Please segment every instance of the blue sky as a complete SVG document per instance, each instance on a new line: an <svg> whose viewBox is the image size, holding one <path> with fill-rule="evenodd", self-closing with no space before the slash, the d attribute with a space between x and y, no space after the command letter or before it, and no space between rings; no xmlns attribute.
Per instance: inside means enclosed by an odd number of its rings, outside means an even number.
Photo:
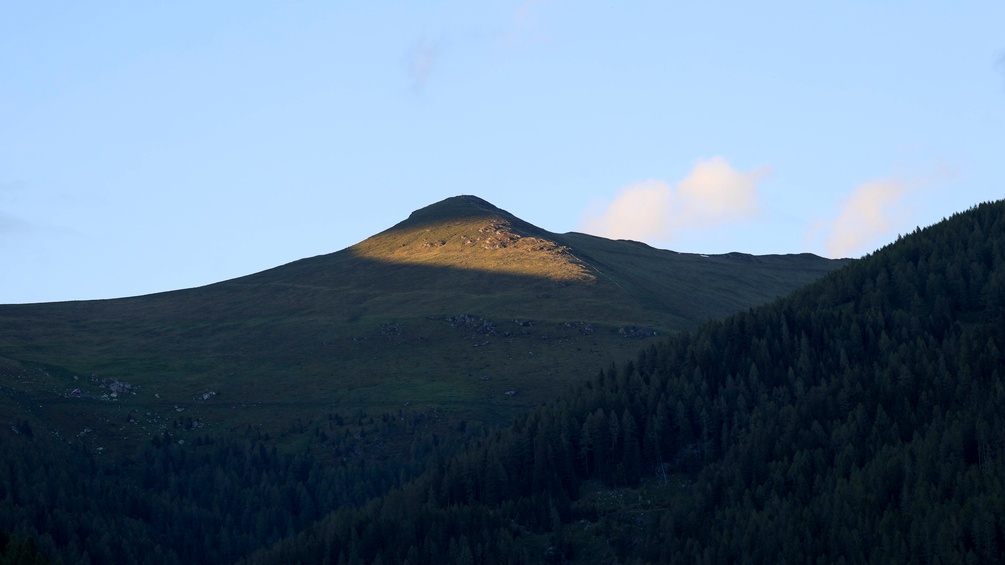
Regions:
<svg viewBox="0 0 1005 565"><path fill-rule="evenodd" d="M859 257L914 229L1005 193L1005 3L988 2L694 2L539 2L7 2L0 12L0 303L110 298L203 285L347 247L405 218L413 210L456 194L475 194L551 232L584 231L686 252L811 253Z"/></svg>

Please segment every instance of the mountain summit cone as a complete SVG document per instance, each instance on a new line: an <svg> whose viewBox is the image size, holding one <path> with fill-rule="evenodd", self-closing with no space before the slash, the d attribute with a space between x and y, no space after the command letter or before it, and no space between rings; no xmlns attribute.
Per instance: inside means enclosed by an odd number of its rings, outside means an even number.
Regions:
<svg viewBox="0 0 1005 565"><path fill-rule="evenodd" d="M574 256L568 247L559 243L555 235L534 226L475 196L456 196L415 211L406 220L383 232L351 247L349 251L356 256L393 263L447 267L546 278L554 281L581 282L596 280L585 263Z"/></svg>
<svg viewBox="0 0 1005 565"><path fill-rule="evenodd" d="M391 230L406 227L419 227L425 224L435 224L443 222L456 221L466 218L491 216L504 218L511 221L522 222L519 218L481 198L471 195L460 195L450 197L412 212L407 219L392 227Z"/></svg>

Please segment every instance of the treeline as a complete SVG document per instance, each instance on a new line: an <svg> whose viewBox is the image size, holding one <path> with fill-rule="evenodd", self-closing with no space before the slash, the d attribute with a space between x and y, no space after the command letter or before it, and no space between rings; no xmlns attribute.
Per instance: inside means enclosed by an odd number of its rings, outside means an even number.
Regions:
<svg viewBox="0 0 1005 565"><path fill-rule="evenodd" d="M930 228L920 230L785 299L672 338L621 367L604 370L583 387L517 420L512 427L445 461L423 476L360 508L340 508L313 527L251 557L250 563L460 563L587 562L992 563L1005 558L1005 307L1005 202L984 204ZM583 486L595 482L654 495L656 506L631 515L603 508L583 497ZM604 545L592 544L590 536L604 536Z"/></svg>
<svg viewBox="0 0 1005 565"><path fill-rule="evenodd" d="M71 446L24 432L31 427L19 421L17 434L3 434L0 443L0 563L42 562L85 563L231 563L262 547L297 533L339 507L356 507L430 468L447 444L460 445L478 428L457 423L454 434L442 437L429 431L430 415L412 410L371 416L361 412L350 419L334 413L321 422L291 422L285 433L305 448L295 453L280 453L267 435L251 428L227 437L200 436L185 419L156 437L135 455L97 455L79 446Z"/></svg>

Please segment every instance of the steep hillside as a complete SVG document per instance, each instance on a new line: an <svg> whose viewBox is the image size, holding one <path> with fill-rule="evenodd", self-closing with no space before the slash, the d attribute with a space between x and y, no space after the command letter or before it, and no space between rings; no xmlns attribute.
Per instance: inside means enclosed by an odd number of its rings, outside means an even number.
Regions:
<svg viewBox="0 0 1005 565"><path fill-rule="evenodd" d="M522 409L553 397L581 375L630 355L647 340L771 300L843 264L809 255L755 257L738 254L705 257L657 250L638 243L606 240L580 234L553 235L475 197L462 195L418 210L403 222L352 247L206 287L114 300L0 306L0 354L11 368L0 374L0 401L39 428L73 438L87 428L86 443L95 450L144 441L182 418L197 422L203 432L219 434L253 425L273 434L294 424L339 415L394 413L405 406L440 417L502 424ZM129 420L137 426L127 434L118 423Z"/></svg>
<svg viewBox="0 0 1005 565"><path fill-rule="evenodd" d="M351 563L398 562L774 563L1001 563L1005 550L1005 200L982 205L906 237L782 300L665 340L642 351L634 361L603 371L579 389L516 420L512 427L464 451L430 472L360 509L342 508L317 525L250 559L254 563L319 562L327 558Z"/></svg>

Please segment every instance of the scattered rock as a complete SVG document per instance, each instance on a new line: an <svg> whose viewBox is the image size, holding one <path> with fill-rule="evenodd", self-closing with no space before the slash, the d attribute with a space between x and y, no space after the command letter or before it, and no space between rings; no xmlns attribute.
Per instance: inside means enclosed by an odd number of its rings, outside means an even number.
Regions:
<svg viewBox="0 0 1005 565"><path fill-rule="evenodd" d="M628 338L640 338L653 337L657 335L657 331L655 329L635 326L623 326L625 327L620 327L618 331L621 336Z"/></svg>
<svg viewBox="0 0 1005 565"><path fill-rule="evenodd" d="M455 317L446 317L445 320L455 327L460 326L468 330L477 331L486 335L496 336L496 324L490 320L467 314L462 314Z"/></svg>
<svg viewBox="0 0 1005 565"><path fill-rule="evenodd" d="M133 392L138 389L138 387L115 379L108 378L103 381L102 386L106 388L116 395L128 392Z"/></svg>
<svg viewBox="0 0 1005 565"><path fill-rule="evenodd" d="M596 330L595 324L591 323L587 323L579 321L571 321L563 323L565 327L573 329L577 329L582 335L592 335Z"/></svg>
<svg viewBox="0 0 1005 565"><path fill-rule="evenodd" d="M403 331L403 327L398 324L394 323L386 323L382 324L380 328L381 334L389 339L395 339L401 337Z"/></svg>

